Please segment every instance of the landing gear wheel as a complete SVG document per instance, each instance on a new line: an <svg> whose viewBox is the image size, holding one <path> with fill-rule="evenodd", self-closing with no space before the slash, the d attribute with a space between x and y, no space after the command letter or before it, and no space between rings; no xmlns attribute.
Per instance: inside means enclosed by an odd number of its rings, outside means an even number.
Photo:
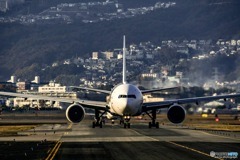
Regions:
<svg viewBox="0 0 240 160"><path fill-rule="evenodd" d="M153 127L152 126L151 122L149 122L149 128Z"/></svg>
<svg viewBox="0 0 240 160"><path fill-rule="evenodd" d="M102 128L103 126L102 120L99 124L99 127Z"/></svg>
<svg viewBox="0 0 240 160"><path fill-rule="evenodd" d="M95 128L96 124L95 122L92 122L92 128Z"/></svg>
<svg viewBox="0 0 240 160"><path fill-rule="evenodd" d="M130 128L130 123L129 124L128 122L127 127Z"/></svg>
<svg viewBox="0 0 240 160"><path fill-rule="evenodd" d="M127 126L126 122L125 124L124 122L124 128L128 127Z"/></svg>
<svg viewBox="0 0 240 160"><path fill-rule="evenodd" d="M159 128L159 122L153 123L149 122L149 128L150 128L154 127Z"/></svg>

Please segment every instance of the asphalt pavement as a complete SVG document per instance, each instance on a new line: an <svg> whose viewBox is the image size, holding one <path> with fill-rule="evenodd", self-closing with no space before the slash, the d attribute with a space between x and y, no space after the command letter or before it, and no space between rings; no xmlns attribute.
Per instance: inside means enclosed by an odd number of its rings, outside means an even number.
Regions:
<svg viewBox="0 0 240 160"><path fill-rule="evenodd" d="M16 135L0 137L0 159L44 159L67 160L71 159L92 160L130 160L143 160L148 159L155 160L183 160L196 160L219 159L210 154L210 152L219 153L224 153L235 152L240 153L240 139L238 138L223 136L179 126L171 125L160 125L159 129L153 128L149 129L147 123L141 121L133 123L129 129L125 129L120 125L117 122L113 125L109 122L104 125L103 128L91 128L91 119L86 119L78 124L71 124L66 122L58 123L49 123L37 125L34 129L23 131L19 131ZM31 122L36 123L37 120Z"/></svg>

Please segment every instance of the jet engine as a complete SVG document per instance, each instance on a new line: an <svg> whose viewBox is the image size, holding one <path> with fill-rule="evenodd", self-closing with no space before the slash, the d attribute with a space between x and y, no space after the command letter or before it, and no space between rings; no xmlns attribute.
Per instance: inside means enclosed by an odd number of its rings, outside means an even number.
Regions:
<svg viewBox="0 0 240 160"><path fill-rule="evenodd" d="M180 105L176 104L173 104L173 105L169 107L167 114L167 116L170 122L177 124L183 122L183 121L185 118L186 112L184 108Z"/></svg>
<svg viewBox="0 0 240 160"><path fill-rule="evenodd" d="M85 111L83 107L79 104L75 103L77 104L73 104L68 107L66 111L66 117L68 120L69 121L73 123L79 123L83 119L85 115Z"/></svg>

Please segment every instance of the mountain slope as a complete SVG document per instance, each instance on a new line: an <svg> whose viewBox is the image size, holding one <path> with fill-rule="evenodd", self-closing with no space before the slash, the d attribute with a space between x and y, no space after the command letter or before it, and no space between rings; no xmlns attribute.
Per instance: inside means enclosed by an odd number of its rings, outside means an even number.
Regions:
<svg viewBox="0 0 240 160"><path fill-rule="evenodd" d="M215 39L222 38L227 39L236 38L240 39L240 10L240 2L236 0L221 1L217 0L177 0L177 6L172 8L157 10L148 14L126 19L121 19L90 24L75 23L68 25L64 24L48 25L31 25L25 26L18 24L0 24L0 56L1 60L0 71L1 76L0 79L8 77L16 71L21 72L22 67L29 67L33 64L51 64L52 62L77 55L83 57L88 57L90 52L101 50L105 50L113 48L121 48L122 44L121 39L122 35L126 34L128 42L137 43L144 41L151 41L159 45L161 40L176 39Z"/></svg>

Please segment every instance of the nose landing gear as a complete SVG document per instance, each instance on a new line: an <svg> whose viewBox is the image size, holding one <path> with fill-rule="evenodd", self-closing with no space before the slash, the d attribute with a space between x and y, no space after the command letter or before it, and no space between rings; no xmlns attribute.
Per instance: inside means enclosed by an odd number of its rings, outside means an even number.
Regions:
<svg viewBox="0 0 240 160"><path fill-rule="evenodd" d="M123 119L120 120L120 124L123 123L124 124L124 128L130 128L131 126L130 121L131 117L129 116L124 116Z"/></svg>

